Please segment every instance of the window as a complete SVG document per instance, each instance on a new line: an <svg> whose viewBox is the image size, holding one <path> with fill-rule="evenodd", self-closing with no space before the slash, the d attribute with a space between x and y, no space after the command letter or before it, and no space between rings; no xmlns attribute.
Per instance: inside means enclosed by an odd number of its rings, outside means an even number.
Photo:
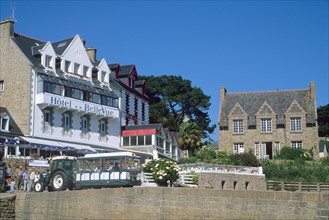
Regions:
<svg viewBox="0 0 329 220"><path fill-rule="evenodd" d="M77 89L72 89L72 97L71 95L72 98L81 99L82 98L82 94L83 94L81 90Z"/></svg>
<svg viewBox="0 0 329 220"><path fill-rule="evenodd" d="M302 148L302 141L295 141L291 142L292 149L293 148Z"/></svg>
<svg viewBox="0 0 329 220"><path fill-rule="evenodd" d="M107 129L106 126L106 121L105 120L101 120L100 123L100 135L102 136L106 136Z"/></svg>
<svg viewBox="0 0 329 220"><path fill-rule="evenodd" d="M88 133L89 121L87 117L82 117L82 122L81 120L82 125L82 129L81 127L82 133L82 137L87 137Z"/></svg>
<svg viewBox="0 0 329 220"><path fill-rule="evenodd" d="M261 158L260 149L260 144L261 143L257 142L255 144L255 155L258 159Z"/></svg>
<svg viewBox="0 0 329 220"><path fill-rule="evenodd" d="M1 128L0 130L3 131L9 131L9 117L5 114L7 116L4 116L0 117L0 128Z"/></svg>
<svg viewBox="0 0 329 220"><path fill-rule="evenodd" d="M66 114L63 115L63 128L64 134L68 134L70 130L70 115L66 113Z"/></svg>
<svg viewBox="0 0 329 220"><path fill-rule="evenodd" d="M71 62L66 60L65 63L65 72L70 72L70 70Z"/></svg>
<svg viewBox="0 0 329 220"><path fill-rule="evenodd" d="M75 63L74 66L74 72L75 74L79 74L80 64Z"/></svg>
<svg viewBox="0 0 329 220"><path fill-rule="evenodd" d="M233 133L243 133L243 120L233 120Z"/></svg>
<svg viewBox="0 0 329 220"><path fill-rule="evenodd" d="M101 82L105 82L106 76L106 72L105 71L101 71Z"/></svg>
<svg viewBox="0 0 329 220"><path fill-rule="evenodd" d="M43 111L44 121L44 132L49 133L51 132L51 123L52 117L51 119L51 114L50 110L45 110Z"/></svg>
<svg viewBox="0 0 329 220"><path fill-rule="evenodd" d="M54 94L61 95L62 87L63 86L59 85L48 82L45 81L44 84L44 91L50 93Z"/></svg>
<svg viewBox="0 0 329 220"><path fill-rule="evenodd" d="M0 80L0 91L4 91L4 80Z"/></svg>
<svg viewBox="0 0 329 220"><path fill-rule="evenodd" d="M83 77L88 77L88 73L89 67L87 66L83 66Z"/></svg>
<svg viewBox="0 0 329 220"><path fill-rule="evenodd" d="M45 60L45 67L52 68L52 57L48 55L46 55Z"/></svg>
<svg viewBox="0 0 329 220"><path fill-rule="evenodd" d="M280 153L280 142L275 142L274 147L275 152L274 150L275 154L276 155Z"/></svg>
<svg viewBox="0 0 329 220"><path fill-rule="evenodd" d="M272 120L270 119L261 119L261 131L264 132L271 132L272 130Z"/></svg>
<svg viewBox="0 0 329 220"><path fill-rule="evenodd" d="M95 103L100 103L100 95L96 94L92 94L92 102Z"/></svg>
<svg viewBox="0 0 329 220"><path fill-rule="evenodd" d="M290 119L291 131L301 131L301 118L299 117L294 117Z"/></svg>
<svg viewBox="0 0 329 220"><path fill-rule="evenodd" d="M85 91L83 91L83 100L86 101L90 102L91 101L92 93Z"/></svg>
<svg viewBox="0 0 329 220"><path fill-rule="evenodd" d="M244 144L242 143L234 143L233 148L233 154L239 154L244 153Z"/></svg>

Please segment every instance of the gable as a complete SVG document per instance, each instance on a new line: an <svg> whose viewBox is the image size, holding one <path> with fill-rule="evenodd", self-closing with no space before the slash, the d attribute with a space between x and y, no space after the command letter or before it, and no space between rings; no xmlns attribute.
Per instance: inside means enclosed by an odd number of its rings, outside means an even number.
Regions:
<svg viewBox="0 0 329 220"><path fill-rule="evenodd" d="M232 116L235 117L242 116L246 116L247 114L244 110L239 103L236 103L234 107L230 113L229 116L232 117Z"/></svg>
<svg viewBox="0 0 329 220"><path fill-rule="evenodd" d="M261 115L265 115L263 116L268 115L276 115L276 114L269 104L265 101L259 110L259 111L255 114L259 116Z"/></svg>
<svg viewBox="0 0 329 220"><path fill-rule="evenodd" d="M66 48L62 55L61 56L63 60L67 60L72 62L73 63L83 64L88 66L91 68L92 68L92 64L90 60L88 55L79 35L76 35L74 38Z"/></svg>
<svg viewBox="0 0 329 220"><path fill-rule="evenodd" d="M291 104L288 109L285 113L286 114L304 114L306 113L296 100L294 100Z"/></svg>

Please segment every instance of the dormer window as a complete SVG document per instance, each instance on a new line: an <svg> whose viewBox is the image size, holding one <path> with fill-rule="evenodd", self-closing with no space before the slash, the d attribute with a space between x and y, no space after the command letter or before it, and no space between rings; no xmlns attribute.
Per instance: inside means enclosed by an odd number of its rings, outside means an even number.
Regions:
<svg viewBox="0 0 329 220"><path fill-rule="evenodd" d="M83 77L88 77L88 73L89 67L87 66L83 66Z"/></svg>
<svg viewBox="0 0 329 220"><path fill-rule="evenodd" d="M68 72L66 73L70 72L69 69L70 71L71 62L66 60L65 63L65 72Z"/></svg>
<svg viewBox="0 0 329 220"><path fill-rule="evenodd" d="M46 55L45 60L45 67L50 68L52 68L52 56Z"/></svg>
<svg viewBox="0 0 329 220"><path fill-rule="evenodd" d="M75 74L79 74L80 64L75 63L74 68L74 72Z"/></svg>
<svg viewBox="0 0 329 220"><path fill-rule="evenodd" d="M105 82L106 76L106 72L105 71L101 71L101 82Z"/></svg>
<svg viewBox="0 0 329 220"><path fill-rule="evenodd" d="M9 131L9 118L7 114L3 114L5 115L0 115L0 131Z"/></svg>

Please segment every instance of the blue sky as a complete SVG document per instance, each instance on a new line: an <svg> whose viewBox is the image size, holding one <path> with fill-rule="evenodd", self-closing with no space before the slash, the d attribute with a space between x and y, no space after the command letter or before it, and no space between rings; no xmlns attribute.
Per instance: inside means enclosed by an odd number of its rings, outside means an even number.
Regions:
<svg viewBox="0 0 329 220"><path fill-rule="evenodd" d="M180 75L185 79L191 80L193 86L200 87L206 95L212 96L209 114L213 124L217 124L219 108L219 90L222 85L230 92L242 92L309 88L310 81L316 81L317 97L317 107L329 104L328 55L328 1L201 1L61 1L16 1L14 17L16 19L15 32L46 41L56 41L78 35L87 41L86 46L96 47L98 59L105 58L108 63L135 64L139 75ZM1 20L12 16L11 1L0 0ZM210 138L217 140L217 128Z"/></svg>

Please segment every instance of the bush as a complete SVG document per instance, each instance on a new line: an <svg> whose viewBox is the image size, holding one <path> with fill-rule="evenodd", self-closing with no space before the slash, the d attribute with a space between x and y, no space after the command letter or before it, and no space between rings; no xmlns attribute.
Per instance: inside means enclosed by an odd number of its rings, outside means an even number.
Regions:
<svg viewBox="0 0 329 220"><path fill-rule="evenodd" d="M308 150L299 148L283 147L280 152L275 158L275 159L290 160L300 160L309 161L313 160L313 154L314 156L313 149Z"/></svg>
<svg viewBox="0 0 329 220"><path fill-rule="evenodd" d="M230 164L240 166L247 166L258 167L260 164L258 160L255 155L251 152L247 152L249 153L235 154L233 154L229 156L230 162Z"/></svg>
<svg viewBox="0 0 329 220"><path fill-rule="evenodd" d="M230 160L229 158L229 154L225 151L223 150L220 150L216 151L216 159L217 157L216 162L218 164L228 164Z"/></svg>
<svg viewBox="0 0 329 220"><path fill-rule="evenodd" d="M153 174L154 181L160 186L168 186L169 184L173 184L179 177L178 171L179 169L177 163L166 159L156 159L150 161L143 165L143 169L145 172L149 172Z"/></svg>
<svg viewBox="0 0 329 220"><path fill-rule="evenodd" d="M197 158L195 157L189 157L187 158L180 158L179 163L180 164L189 164L196 163L197 162Z"/></svg>
<svg viewBox="0 0 329 220"><path fill-rule="evenodd" d="M213 147L207 146L202 147L198 152L197 150L196 156L198 160L198 161L208 163L212 162L213 159L216 159L216 152Z"/></svg>

